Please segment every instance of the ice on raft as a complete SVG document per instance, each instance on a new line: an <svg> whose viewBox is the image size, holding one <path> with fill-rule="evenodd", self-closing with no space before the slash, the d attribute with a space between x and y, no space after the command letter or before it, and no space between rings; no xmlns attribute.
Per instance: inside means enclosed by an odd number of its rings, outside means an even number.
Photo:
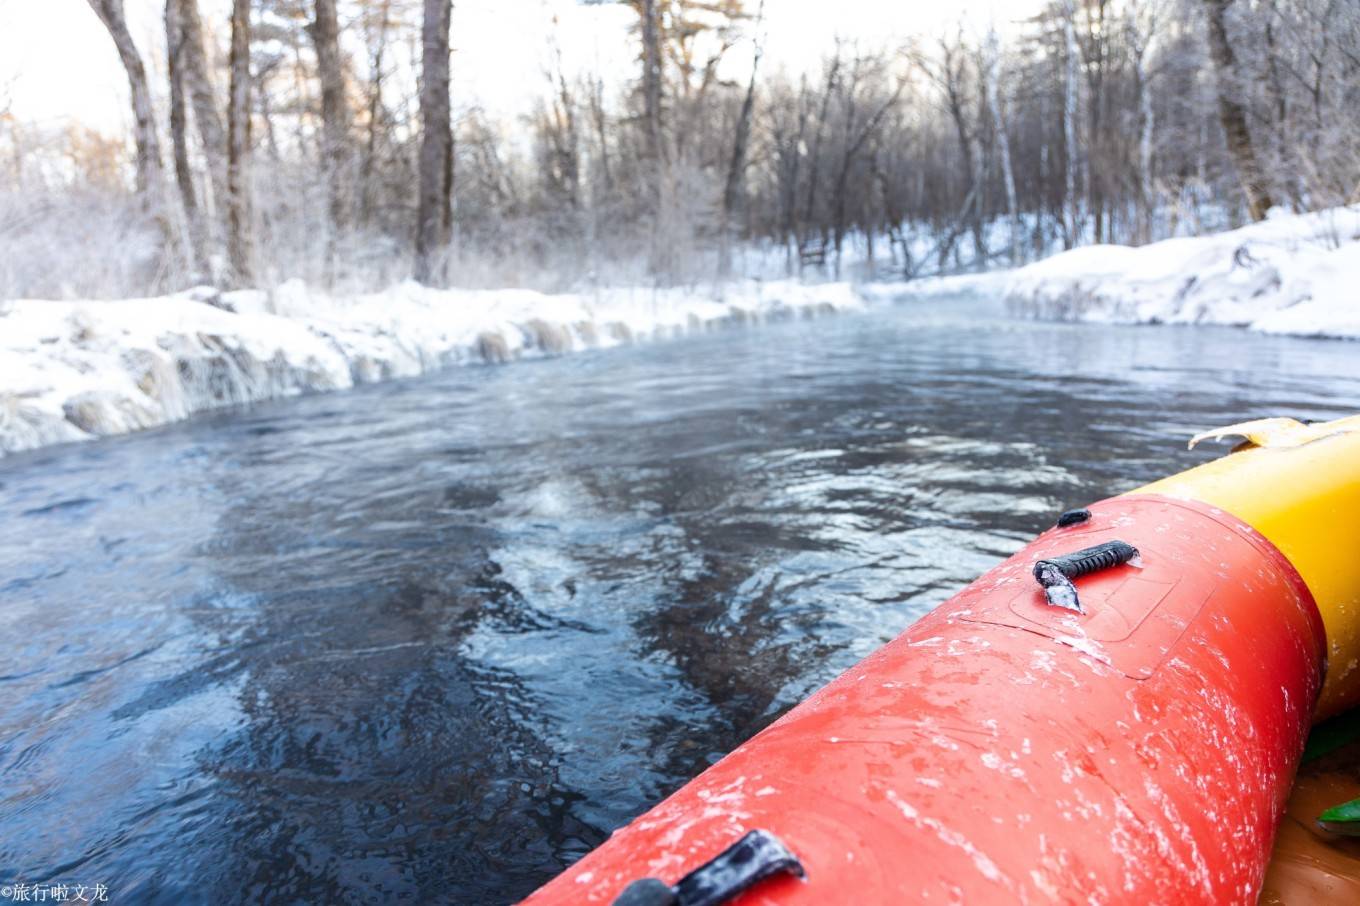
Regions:
<svg viewBox="0 0 1360 906"><path fill-rule="evenodd" d="M1200 237L1171 239L1136 248L1106 245L1079 247L1014 271L1004 283L1004 294L1013 312L1032 317L1122 323L1165 323L1233 325L1273 333L1360 339L1360 205L1300 215L1273 213L1269 219L1236 230Z"/></svg>
<svg viewBox="0 0 1360 906"><path fill-rule="evenodd" d="M666 338L733 323L815 315L863 307L864 300L848 283L806 284L790 281L732 283L716 295L684 289L614 289L585 294L550 295L527 290L434 290L409 282L382 292L343 300L312 292L299 281L289 281L271 293L248 291L221 293L206 287L166 297L112 301L0 301L0 455L53 443L121 433L170 422L206 409L413 375L464 363L495 362Z"/></svg>

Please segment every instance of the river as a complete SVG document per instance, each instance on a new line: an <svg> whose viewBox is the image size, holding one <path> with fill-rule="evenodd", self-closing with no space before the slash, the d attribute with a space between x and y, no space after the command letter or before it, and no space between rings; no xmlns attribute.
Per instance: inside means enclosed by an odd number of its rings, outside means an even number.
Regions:
<svg viewBox="0 0 1360 906"><path fill-rule="evenodd" d="M1131 487L1223 452L1184 449L1191 431L1269 414L1326 419L1360 409L1360 356L1350 343L1271 337L1228 329L1075 325L1011 321L994 302L957 300L725 331L674 341L498 367L481 367L215 413L133 436L35 451L0 460L0 883L106 885L112 902L382 901L505 902L525 894L1045 527L1057 512Z"/></svg>

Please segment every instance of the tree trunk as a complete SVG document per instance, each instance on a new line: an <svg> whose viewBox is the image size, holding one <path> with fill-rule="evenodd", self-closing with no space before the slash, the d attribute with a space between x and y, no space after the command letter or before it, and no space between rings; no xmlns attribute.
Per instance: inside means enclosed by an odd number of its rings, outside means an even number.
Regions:
<svg viewBox="0 0 1360 906"><path fill-rule="evenodd" d="M171 4L175 4L179 26L179 52L183 84L208 167L211 198L219 212L226 199L226 139L216 92L214 88L205 48L203 28L196 0L167 0L167 17Z"/></svg>
<svg viewBox="0 0 1360 906"><path fill-rule="evenodd" d="M179 14L178 0L167 0L165 11L168 75L170 94L169 118L175 175L188 232L189 259L196 272L195 279L200 282L208 278L207 243L202 215L199 209L189 158L186 130L186 109L184 87L182 26Z"/></svg>
<svg viewBox="0 0 1360 906"><path fill-rule="evenodd" d="M1078 77L1080 62L1080 52L1076 37L1075 25L1076 11L1074 0L1066 0L1064 15L1064 37L1066 52L1064 107L1065 172L1064 225L1064 247L1070 249L1080 241L1081 221L1081 201L1078 195L1078 182L1079 152L1076 123L1079 113L1079 88Z"/></svg>
<svg viewBox="0 0 1360 906"><path fill-rule="evenodd" d="M359 180L361 189L359 219L366 224L372 216L374 205L374 173L377 161L379 135L381 131L380 122L384 115L383 90L385 75L383 70L390 25L390 0L382 0L377 12L378 18L376 44L370 44L370 78L367 100L367 133L365 147L360 168Z"/></svg>
<svg viewBox="0 0 1360 906"><path fill-rule="evenodd" d="M449 53L450 49L451 0L424 0L422 36L422 73L419 102L422 125L422 137L419 155L419 190L415 249L416 253L415 278L427 286L443 281L444 269L441 260L448 244L451 219L452 164L453 142L451 126Z"/></svg>
<svg viewBox="0 0 1360 906"><path fill-rule="evenodd" d="M859 64L853 67L850 82L845 91L844 132L842 142L843 151L837 172L833 196L832 225L832 243L834 254L833 275L835 279L840 280L844 237L847 226L847 199L850 173L856 151L853 140L853 131L856 125L856 95L859 79Z"/></svg>
<svg viewBox="0 0 1360 906"><path fill-rule="evenodd" d="M250 70L250 22L251 0L233 0L231 20L231 41L229 59L230 76L228 114L227 161L227 205L228 249L234 282L238 285L249 284L254 278L252 223L250 196L251 121L250 116L251 77Z"/></svg>
<svg viewBox="0 0 1360 906"><path fill-rule="evenodd" d="M1152 89L1147 63L1152 45L1156 38L1157 21L1154 13L1143 16L1139 4L1130 4L1127 10L1127 29L1137 106L1137 117L1139 134L1138 149L1138 185L1135 242L1140 245L1151 241L1152 235L1155 195L1153 176L1154 113Z"/></svg>
<svg viewBox="0 0 1360 906"><path fill-rule="evenodd" d="M942 56L940 82L945 94L945 102L958 139L964 170L968 175L968 189L965 203L960 212L972 233L975 251L974 264L980 267L988 256L983 220L983 177L981 156L968 127L963 80L963 45L961 36L952 44L942 38L940 45Z"/></svg>
<svg viewBox="0 0 1360 906"><path fill-rule="evenodd" d="M669 179L668 155L663 134L662 112L663 70L661 23L656 0L642 0L641 7L642 20L644 117L646 152L651 169L649 191L651 222L651 242L649 268L653 276L670 273L674 261L673 250L664 225L671 212L665 209Z"/></svg>
<svg viewBox="0 0 1360 906"><path fill-rule="evenodd" d="M1083 4L1086 14L1086 36L1091 49L1089 58L1084 60L1088 88L1086 153L1082 163L1082 185L1092 224L1094 243L1101 244L1111 239L1107 228L1106 181L1108 177L1107 167L1102 165L1101 153L1104 142L1103 114L1106 101L1105 80L1108 41L1106 19L1107 0L1086 0Z"/></svg>
<svg viewBox="0 0 1360 906"><path fill-rule="evenodd" d="M661 118L662 75L660 21L655 0L642 0L643 86L647 152L650 159L658 165L663 153L661 135L662 131Z"/></svg>
<svg viewBox="0 0 1360 906"><path fill-rule="evenodd" d="M349 225L349 191L350 113L346 99L342 59L339 46L339 29L335 0L315 0L315 20L308 28L314 43L322 92L322 157L327 186L329 214L330 219L326 252L326 271L328 278L333 280L338 237Z"/></svg>
<svg viewBox="0 0 1360 906"><path fill-rule="evenodd" d="M1151 92L1148 87L1146 73L1141 73L1138 79L1140 132L1139 137L1139 206L1140 212L1139 243L1150 243L1152 238L1152 221L1155 197L1153 174L1154 111Z"/></svg>
<svg viewBox="0 0 1360 906"><path fill-rule="evenodd" d="M599 152L599 160L604 193L607 198L613 195L614 183L610 160L606 110L604 98L603 80L597 76L593 81L591 87L591 115L596 133Z"/></svg>
<svg viewBox="0 0 1360 906"><path fill-rule="evenodd" d="M797 100L796 127L790 136L780 142L782 163L780 171L783 184L780 193L780 200L783 207L782 228L786 262L786 276L793 276L801 266L798 247L802 229L798 205L798 189L800 182L801 164L810 109L806 74L800 78L800 84Z"/></svg>
<svg viewBox="0 0 1360 906"><path fill-rule="evenodd" d="M1009 142L999 92L1000 58L999 39L994 31L989 34L986 47L986 93L1001 162L1009 217L1010 263L1014 267L1020 263L1020 222L1017 195Z"/></svg>
<svg viewBox="0 0 1360 906"><path fill-rule="evenodd" d="M550 39L554 66L548 75L556 96L545 113L545 129L547 141L551 145L554 166L549 168L555 191L560 195L568 210L570 222L579 223L576 217L581 205L581 145L577 122L577 103L568 82L556 33ZM558 25L554 19L554 29Z"/></svg>
<svg viewBox="0 0 1360 906"><path fill-rule="evenodd" d="M837 87L841 65L841 45L837 42L835 54L828 65L819 112L816 118L812 145L809 157L809 173L805 209L798 235L800 272L806 256L804 246L804 231L809 231L817 224L816 213L824 130L828 119L831 102ZM818 262L824 264L824 245L819 251Z"/></svg>
<svg viewBox="0 0 1360 906"><path fill-rule="evenodd" d="M1272 203L1268 184L1254 147L1248 125L1246 108L1236 98L1236 58L1228 38L1225 20L1226 10L1233 0L1202 0L1208 22L1208 46L1217 81L1217 98L1220 123L1224 131L1228 151L1238 173L1239 181L1247 202L1249 213L1253 220L1263 220Z"/></svg>
<svg viewBox="0 0 1360 906"><path fill-rule="evenodd" d="M162 187L162 167L159 142L154 120L152 99L144 66L127 26L122 0L87 0L105 26L113 40L128 79L135 127L137 192L153 208L159 208Z"/></svg>
<svg viewBox="0 0 1360 906"><path fill-rule="evenodd" d="M1284 189L1294 210L1300 212L1306 210L1305 201L1306 192L1302 183L1303 166L1299 159L1291 136L1288 94L1284 87L1280 62L1281 54L1275 34L1275 19L1280 15L1276 3L1271 2L1265 11L1266 19L1264 31L1268 79L1267 92L1273 116L1272 123L1277 152L1275 162L1284 179Z"/></svg>
<svg viewBox="0 0 1360 906"><path fill-rule="evenodd" d="M740 202L742 183L745 170L757 76L763 51L761 39L757 36L754 48L752 69L736 126L732 153L728 169L723 196L721 245L719 270L722 277L728 276L731 269L732 222ZM758 31L763 20L764 0L760 2L754 26Z"/></svg>

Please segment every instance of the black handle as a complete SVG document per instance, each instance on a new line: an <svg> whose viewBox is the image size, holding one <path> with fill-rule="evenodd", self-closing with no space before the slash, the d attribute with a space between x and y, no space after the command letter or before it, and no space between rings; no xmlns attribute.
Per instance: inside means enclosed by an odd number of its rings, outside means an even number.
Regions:
<svg viewBox="0 0 1360 906"><path fill-rule="evenodd" d="M1040 560L1035 563L1033 571L1034 577L1044 589L1048 602L1052 605L1082 613L1086 612L1081 605L1071 580L1133 560L1139 556L1138 550L1128 543L1118 540L1113 540L1071 553Z"/></svg>
<svg viewBox="0 0 1360 906"><path fill-rule="evenodd" d="M1035 566L1035 575L1038 579L1041 565L1051 565L1070 580L1129 561L1138 556L1138 550L1124 541L1112 540L1089 548L1039 561Z"/></svg>
<svg viewBox="0 0 1360 906"><path fill-rule="evenodd" d="M805 873L800 861L777 837L766 831L758 829L749 832L713 859L686 875L673 888L656 878L645 878L632 882L614 902L613 906L719 906L765 879L777 874L787 873L803 879Z"/></svg>

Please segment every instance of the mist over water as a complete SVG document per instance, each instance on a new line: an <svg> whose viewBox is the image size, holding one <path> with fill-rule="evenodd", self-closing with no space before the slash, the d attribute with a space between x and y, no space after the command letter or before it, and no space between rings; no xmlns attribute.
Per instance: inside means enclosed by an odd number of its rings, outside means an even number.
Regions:
<svg viewBox="0 0 1360 906"><path fill-rule="evenodd" d="M1360 360L1353 345L1218 330L1017 323L990 302L959 302L722 332L673 342L500 367L481 367L225 412L125 438L30 452L0 460L0 775L0 883L106 883L114 902L376 901L391 898L493 904L522 896L1020 545L1062 509L1125 490L1223 451L1184 451L1190 431L1273 413L1318 419L1352 413L1360 402Z"/></svg>

